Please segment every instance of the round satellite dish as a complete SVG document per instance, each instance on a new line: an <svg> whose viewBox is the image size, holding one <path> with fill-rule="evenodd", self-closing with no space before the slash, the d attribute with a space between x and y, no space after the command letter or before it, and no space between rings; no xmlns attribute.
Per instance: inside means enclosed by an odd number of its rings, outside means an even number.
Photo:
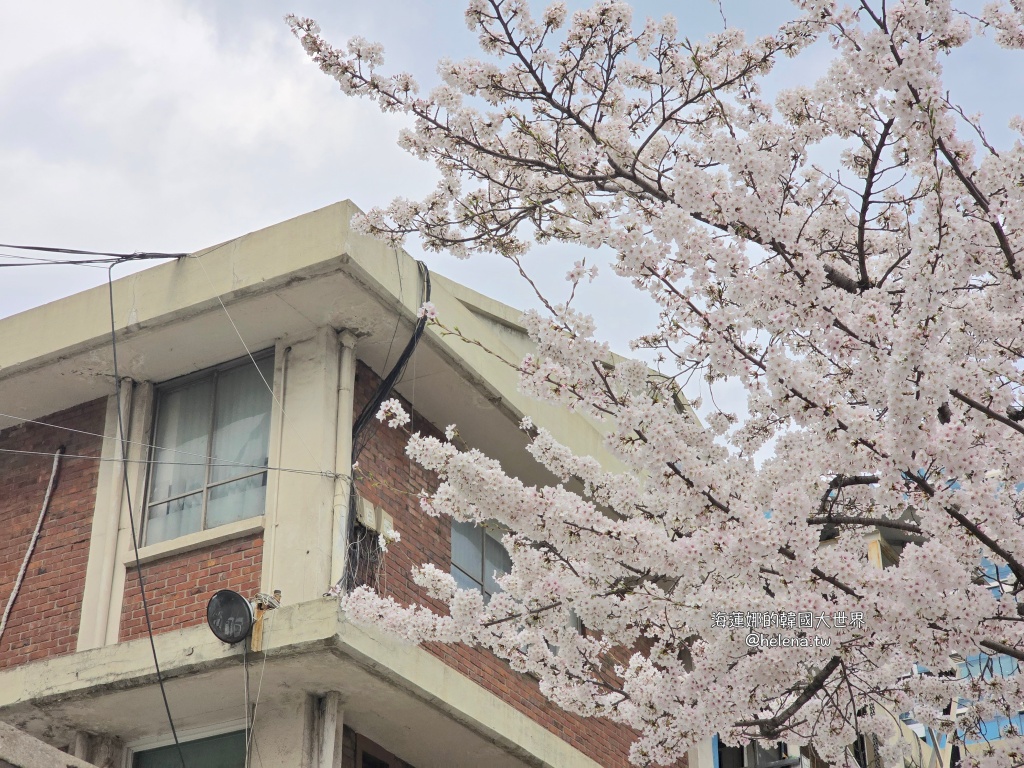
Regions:
<svg viewBox="0 0 1024 768"><path fill-rule="evenodd" d="M235 591L225 589L217 592L210 599L207 608L207 621L214 635L223 642L233 644L243 641L249 634L253 624L254 618L252 607L248 600Z"/></svg>

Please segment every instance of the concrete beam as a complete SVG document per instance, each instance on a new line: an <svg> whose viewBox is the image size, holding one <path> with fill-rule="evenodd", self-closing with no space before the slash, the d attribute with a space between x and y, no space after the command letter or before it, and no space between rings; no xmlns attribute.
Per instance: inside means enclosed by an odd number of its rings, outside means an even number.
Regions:
<svg viewBox="0 0 1024 768"><path fill-rule="evenodd" d="M96 768L95 765L65 753L26 733L8 724L0 722L0 767L12 766L16 768Z"/></svg>
<svg viewBox="0 0 1024 768"><path fill-rule="evenodd" d="M268 683L264 690L268 703L299 690L322 697L336 690L350 701L353 696L366 703L379 702L392 714L401 707L407 721L429 722L436 733L443 727L451 738L477 737L467 748L496 748L489 764L569 768L596 768L598 764L548 730L422 648L388 637L369 627L355 626L344 619L335 600L322 599L276 609L264 650L272 659L270 667L294 661L278 690ZM37 714L51 713L79 728L96 722L95 710L86 704L153 685L152 659L146 638L22 665L0 672L0 715L9 719L29 706ZM240 650L217 641L205 625L156 635L155 641L175 717L187 727L188 710L204 698L196 693L203 684L211 691L222 690L227 680L237 681ZM373 725L385 715L377 713L368 721L364 710L345 711L341 697L334 704L338 722L351 721L352 727L374 739ZM416 751L422 744L404 743L415 764L434 765ZM403 730L391 732L397 754L401 754ZM121 703L111 710L121 717L127 704ZM414 738L422 743L429 734L420 731ZM159 723L164 713L153 710L154 722ZM211 716L201 712L197 719L209 722ZM139 699L131 698L131 706L140 707Z"/></svg>

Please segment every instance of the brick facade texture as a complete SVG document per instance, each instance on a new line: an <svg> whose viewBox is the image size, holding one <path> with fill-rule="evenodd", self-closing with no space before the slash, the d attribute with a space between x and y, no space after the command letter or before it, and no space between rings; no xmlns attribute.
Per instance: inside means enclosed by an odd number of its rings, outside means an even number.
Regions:
<svg viewBox="0 0 1024 768"><path fill-rule="evenodd" d="M0 452L0 517L6 534L0 538L0 615L6 606L40 514L53 465L52 455L62 444L68 457L61 460L47 513L34 551L0 643L0 668L75 652L100 461L89 458L70 458L74 456L100 458L102 438L69 430L102 434L104 427L107 398L100 398L38 419L63 428L25 423L0 431L0 449L36 452L41 455Z"/></svg>
<svg viewBox="0 0 1024 768"><path fill-rule="evenodd" d="M0 668L75 651L100 461L64 458L42 532L0 646ZM417 498L421 489L434 490L437 479L410 460L403 452L409 431L388 429L373 419L359 461L356 492L391 515L402 539L390 547L377 586L405 604L425 604L439 611L444 607L428 598L411 580L411 568L428 561L446 570L450 567L451 538L450 519L430 517L420 510ZM101 398L40 419L64 430L28 423L0 431L0 448L38 452L43 455L0 453L0 517L10 534L0 540L0 612L4 607L37 520L50 475L53 451L64 444L67 454L99 458L103 439L69 430L103 433L106 399ZM219 589L233 589L248 597L259 590L264 536L256 534L166 557L142 566L153 632L157 633L203 624L208 599ZM606 720L579 718L558 708L542 696L534 678L514 672L493 654L463 645L427 644L426 650L604 766L626 768L628 749L636 734L629 729ZM135 568L127 569L118 639L126 641L146 636L146 626ZM380 381L368 367L358 363L355 410L358 414ZM413 418L411 429L440 437L439 431L405 402ZM345 762L355 759L352 732L346 733Z"/></svg>
<svg viewBox="0 0 1024 768"><path fill-rule="evenodd" d="M408 431L390 429L374 420L367 429L375 430L358 457L357 492L364 498L391 514L402 539L389 547L382 576L376 581L380 590L404 604L424 604L440 612L444 606L432 600L411 580L411 568L429 561L445 570L450 568L451 546L451 519L430 517L419 508L417 496L421 490L433 491L437 484L436 478L408 458L403 451L410 431L441 437L441 433L403 400L404 407L413 417ZM559 708L543 697L534 678L515 672L491 653L461 644L425 644L426 650L523 713L603 766L618 768L628 766L628 748L637 735L628 728L604 719L582 719ZM379 378L361 362L357 370L355 412L359 413L376 388Z"/></svg>
<svg viewBox="0 0 1024 768"><path fill-rule="evenodd" d="M142 566L151 623L154 634L203 624L206 619L206 607L211 596L220 589L231 589L249 598L259 590L262 566L263 535L256 534L164 558ZM136 569L130 566L127 573L118 640L125 641L147 636L147 631Z"/></svg>

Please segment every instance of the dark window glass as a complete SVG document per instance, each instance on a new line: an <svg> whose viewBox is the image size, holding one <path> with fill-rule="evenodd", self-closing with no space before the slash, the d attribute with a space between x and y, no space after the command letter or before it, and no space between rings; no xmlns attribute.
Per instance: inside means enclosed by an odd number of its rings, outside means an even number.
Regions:
<svg viewBox="0 0 1024 768"><path fill-rule="evenodd" d="M182 743L181 748L188 768L245 768L245 731L240 731ZM177 746L173 745L134 753L133 768L182 768Z"/></svg>

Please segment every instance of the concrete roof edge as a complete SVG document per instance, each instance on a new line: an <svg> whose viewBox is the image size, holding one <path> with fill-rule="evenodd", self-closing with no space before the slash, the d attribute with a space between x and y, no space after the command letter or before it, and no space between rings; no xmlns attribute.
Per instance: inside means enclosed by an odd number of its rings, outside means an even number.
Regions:
<svg viewBox="0 0 1024 768"><path fill-rule="evenodd" d="M520 322L523 311L480 293L466 286L456 282L440 274L432 273L432 280L436 278L445 288L451 294L469 309L476 314L482 315L503 325L514 331L524 334L527 332Z"/></svg>
<svg viewBox="0 0 1024 768"><path fill-rule="evenodd" d="M348 257L341 245L348 240L349 220L358 209L351 201L346 200L195 252L191 255L113 280L118 335L167 322L219 305L218 298L225 301L274 290L297 278L336 271ZM30 369L109 339L110 329L108 286L102 285L0 319L0 379L16 371ZM287 249L289 238L302 237L307 250L286 261L286 269L280 268L279 253ZM222 252L217 259L204 258L216 252Z"/></svg>
<svg viewBox="0 0 1024 768"><path fill-rule="evenodd" d="M130 338L140 332L220 308L219 304L279 290L292 282L329 273L346 274L377 300L412 324L423 299L418 263L407 252L352 229L350 219L361 210L348 199L199 251L191 256L114 280L117 338ZM519 390L516 366L521 356L501 329L524 335L518 311L438 274L431 273L432 299L447 324L459 327L466 337L480 343L480 347L430 329L426 338L458 372L515 422L528 412L540 426L548 425L556 438L578 451L615 465L595 423L524 396ZM0 380L47 366L69 356L105 346L111 338L107 286L100 286L0 320Z"/></svg>
<svg viewBox="0 0 1024 768"><path fill-rule="evenodd" d="M323 651L348 658L383 682L405 692L534 765L596 768L597 764L562 739L423 648L348 621L335 600L322 599L280 607L271 645L264 650L276 660ZM127 690L155 684L148 639L140 639L29 663L0 672L0 716L20 704L41 705L87 699L105 691ZM162 633L154 636L165 680L172 681L238 664L240 648L220 643L204 625Z"/></svg>
<svg viewBox="0 0 1024 768"><path fill-rule="evenodd" d="M0 762L21 768L97 768L94 764L65 753L11 725L0 721Z"/></svg>

